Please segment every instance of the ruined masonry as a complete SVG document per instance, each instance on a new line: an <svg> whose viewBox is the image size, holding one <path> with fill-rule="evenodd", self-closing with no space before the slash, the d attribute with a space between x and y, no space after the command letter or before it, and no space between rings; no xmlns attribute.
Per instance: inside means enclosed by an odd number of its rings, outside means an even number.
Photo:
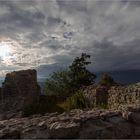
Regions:
<svg viewBox="0 0 140 140"><path fill-rule="evenodd" d="M9 111L16 111L14 112L21 110L24 105L27 104L36 98L38 98L40 94L40 88L37 82L37 74L36 70L23 70L19 71L15 71L7 74L4 82L1 88L0 97L0 112Z"/></svg>
<svg viewBox="0 0 140 140"><path fill-rule="evenodd" d="M87 101L88 103L89 101L90 105L94 107L100 105L107 105L109 109L110 108L119 108L119 106L133 104L140 104L140 83L135 84L123 86L113 86L109 88L108 88L104 86L97 86L93 85L86 87L83 89L82 90Z"/></svg>

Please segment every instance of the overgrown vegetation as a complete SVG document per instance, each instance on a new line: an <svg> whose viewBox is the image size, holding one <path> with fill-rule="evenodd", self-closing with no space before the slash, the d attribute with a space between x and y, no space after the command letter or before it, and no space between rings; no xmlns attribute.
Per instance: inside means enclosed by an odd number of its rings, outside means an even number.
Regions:
<svg viewBox="0 0 140 140"><path fill-rule="evenodd" d="M23 116L26 117L30 116L31 115L38 114L42 114L56 112L61 113L65 111L70 111L72 109L77 109L75 108L82 109L89 107L89 106L86 101L82 93L78 91L78 92L75 93L75 94L63 101L56 100L54 95L52 96L44 96L42 97L38 100L36 100L32 102L26 106L24 107L23 112Z"/></svg>
<svg viewBox="0 0 140 140"><path fill-rule="evenodd" d="M68 69L61 71L55 72L51 75L49 79L46 80L46 82L45 91L47 95L53 95L51 94L58 95L71 95L73 94L81 88L79 87L86 86L90 85L94 83L94 79L96 78L95 74L92 73L85 67L91 63L92 62L87 61L90 57L91 56L84 53L83 54L82 52L81 57L76 57L72 63L69 67Z"/></svg>
<svg viewBox="0 0 140 140"><path fill-rule="evenodd" d="M103 74L100 79L99 84L104 86L108 86L109 87L110 86L117 85L117 84L111 76L107 74Z"/></svg>
<svg viewBox="0 0 140 140"><path fill-rule="evenodd" d="M58 106L59 106L66 111L69 111L73 109L78 109L76 108L81 109L88 108L89 107L82 93L80 92L75 93L73 96L72 96L66 99L67 100L63 102L58 104Z"/></svg>
<svg viewBox="0 0 140 140"><path fill-rule="evenodd" d="M39 113L39 114L43 114L47 112L58 112L69 111L72 109L78 108L82 109L88 107L88 106L84 98L83 94L78 91L82 86L86 86L90 85L94 83L94 79L96 78L95 74L91 73L86 67L88 65L92 63L86 60L90 58L90 55L85 54L87 53L82 53L80 57L76 57L72 63L67 69L60 71L55 72L46 80L45 91L47 96L45 97L47 98L42 98L38 101L35 101L24 107L23 116L28 116ZM52 100L54 98L50 96L62 96L66 97L66 100L64 101Z"/></svg>
<svg viewBox="0 0 140 140"><path fill-rule="evenodd" d="M67 69L60 71L54 72L46 81L45 85L45 89L46 95L40 97L40 99L31 103L24 107L23 114L23 116L29 116L35 114L44 114L47 112L60 112L69 111L72 109L77 109L90 108L89 104L85 99L83 93L80 92L80 88L83 86L86 86L94 84L94 81L96 77L96 75L92 73L87 69L87 65L91 64L92 63L86 60L90 58L90 55L88 55L84 53L82 53L80 57L76 57L72 63ZM116 85L116 83L112 77L107 74L103 74L99 82L100 85L107 86L109 87L113 85ZM107 108L107 104L103 103L100 104L96 106L102 108ZM59 98L62 97L62 100Z"/></svg>
<svg viewBox="0 0 140 140"><path fill-rule="evenodd" d="M72 81L71 76L71 74L69 70L64 70L62 71L58 71L53 73L50 78L46 80L45 91L46 95L68 95L71 91L72 93L71 85Z"/></svg>

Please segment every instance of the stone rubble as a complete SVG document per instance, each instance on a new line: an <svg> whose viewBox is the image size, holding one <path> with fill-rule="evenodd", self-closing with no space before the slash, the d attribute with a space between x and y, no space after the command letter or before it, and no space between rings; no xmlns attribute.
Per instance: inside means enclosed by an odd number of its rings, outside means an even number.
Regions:
<svg viewBox="0 0 140 140"><path fill-rule="evenodd" d="M132 138L140 138L140 106L128 105L130 106L124 106L119 110L112 110L114 109L107 110L103 109L99 110L95 109L91 110L82 110L76 109L69 112L65 112L61 114L55 113L53 113L47 114L43 116L39 115L35 115L30 117L20 118L13 118L2 120L0 120L0 139L9 138L9 139L13 138L24 139L28 138L29 139L48 139L53 138L57 139L64 138L68 138L66 139L72 138L76 139L77 138L83 139L83 138L87 139L91 138L100 139L106 139L113 138L111 139L119 138L123 139Z"/></svg>

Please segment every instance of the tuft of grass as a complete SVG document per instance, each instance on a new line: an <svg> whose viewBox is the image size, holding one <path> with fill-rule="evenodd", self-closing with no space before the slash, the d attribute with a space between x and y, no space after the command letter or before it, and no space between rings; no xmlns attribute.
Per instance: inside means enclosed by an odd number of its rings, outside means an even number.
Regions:
<svg viewBox="0 0 140 140"><path fill-rule="evenodd" d="M88 102L85 99L82 92L78 91L73 95L71 96L66 98L66 99L59 100L53 97L53 98L50 96L44 96L39 99L40 100L35 100L29 104L24 107L23 110L23 117L27 117L32 115L39 114L44 115L42 114L56 112L61 113L65 111L69 111L73 109L81 109L88 108L89 106Z"/></svg>
<svg viewBox="0 0 140 140"><path fill-rule="evenodd" d="M88 105L83 95L84 94L78 91L77 93L76 93L72 96L68 98L63 102L58 104L58 106L65 110L65 111L69 111L73 109L81 109L88 108Z"/></svg>
<svg viewBox="0 0 140 140"><path fill-rule="evenodd" d="M108 107L109 106L105 103L101 103L96 106L103 109L107 109Z"/></svg>

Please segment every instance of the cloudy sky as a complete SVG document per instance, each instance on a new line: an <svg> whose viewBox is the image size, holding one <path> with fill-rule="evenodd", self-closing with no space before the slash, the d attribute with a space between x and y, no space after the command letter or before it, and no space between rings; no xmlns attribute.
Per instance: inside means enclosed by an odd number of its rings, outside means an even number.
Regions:
<svg viewBox="0 0 140 140"><path fill-rule="evenodd" d="M89 68L96 71L117 70L140 69L140 1L124 0L78 0L33 0L28 1L14 0L1 0L0 3L0 76L2 76L9 71L32 68L37 68L40 77L46 75L52 71L65 67L72 62L73 58L79 55L83 52L85 52L91 55L92 66Z"/></svg>

